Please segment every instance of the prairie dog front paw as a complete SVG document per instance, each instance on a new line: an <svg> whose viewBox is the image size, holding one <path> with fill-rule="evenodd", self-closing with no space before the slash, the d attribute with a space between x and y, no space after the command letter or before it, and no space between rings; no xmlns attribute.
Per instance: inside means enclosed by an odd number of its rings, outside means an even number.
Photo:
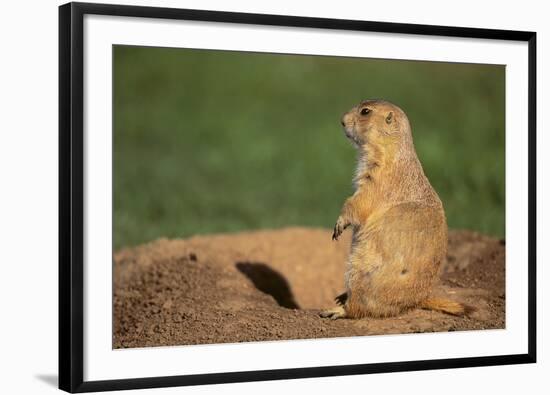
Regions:
<svg viewBox="0 0 550 395"><path fill-rule="evenodd" d="M332 240L338 240L338 238L349 224L344 221L342 217L339 217L336 222L333 233L332 238Z"/></svg>

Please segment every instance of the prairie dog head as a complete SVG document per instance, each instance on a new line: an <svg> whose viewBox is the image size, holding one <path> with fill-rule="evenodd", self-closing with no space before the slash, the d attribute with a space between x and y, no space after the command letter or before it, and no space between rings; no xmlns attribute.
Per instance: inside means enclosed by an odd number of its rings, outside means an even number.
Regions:
<svg viewBox="0 0 550 395"><path fill-rule="evenodd" d="M403 111L397 106L391 103L380 100L365 100L344 114L341 121L346 137L352 141L357 148L363 148L367 145L371 145L380 147L395 148L405 145L412 141L409 122L407 117Z"/></svg>

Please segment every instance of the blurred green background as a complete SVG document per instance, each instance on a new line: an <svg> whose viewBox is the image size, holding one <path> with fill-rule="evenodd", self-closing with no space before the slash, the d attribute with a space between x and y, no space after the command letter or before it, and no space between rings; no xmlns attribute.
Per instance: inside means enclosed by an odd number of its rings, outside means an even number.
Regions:
<svg viewBox="0 0 550 395"><path fill-rule="evenodd" d="M450 228L465 228L503 237L505 216L504 108L504 66L385 60L121 46L115 46L114 56L114 248L133 245L161 237L186 237L190 235L299 225L332 228L344 199L353 192L351 181L355 166L356 152L343 135L339 121L342 114L363 99L382 98L398 104L410 116L416 148L426 174L443 201Z"/></svg>

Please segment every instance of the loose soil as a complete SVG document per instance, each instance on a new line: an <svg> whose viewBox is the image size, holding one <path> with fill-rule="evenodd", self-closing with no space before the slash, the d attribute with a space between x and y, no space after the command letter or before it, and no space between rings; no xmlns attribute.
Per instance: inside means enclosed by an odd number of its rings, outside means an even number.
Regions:
<svg viewBox="0 0 550 395"><path fill-rule="evenodd" d="M185 240L161 239L145 245L118 251L114 257L114 302L113 347L121 348L334 337L386 334L505 328L505 242L468 231L451 231L449 237L449 252L442 270L442 281L436 292L476 307L477 311L469 317L456 317L441 313L416 309L393 318L352 320L348 319L334 320L319 318L319 311L335 305L334 298L344 291L344 271L350 243L350 232L345 232L338 242L331 241L331 230L303 228L288 229L193 237Z"/></svg>

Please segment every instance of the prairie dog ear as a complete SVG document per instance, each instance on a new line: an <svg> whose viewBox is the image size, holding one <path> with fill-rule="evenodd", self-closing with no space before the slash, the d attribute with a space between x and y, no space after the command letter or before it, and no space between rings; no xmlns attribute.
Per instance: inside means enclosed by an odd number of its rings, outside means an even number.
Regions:
<svg viewBox="0 0 550 395"><path fill-rule="evenodd" d="M390 111L386 117L385 121L386 121L387 124L391 124L393 119L393 112Z"/></svg>

